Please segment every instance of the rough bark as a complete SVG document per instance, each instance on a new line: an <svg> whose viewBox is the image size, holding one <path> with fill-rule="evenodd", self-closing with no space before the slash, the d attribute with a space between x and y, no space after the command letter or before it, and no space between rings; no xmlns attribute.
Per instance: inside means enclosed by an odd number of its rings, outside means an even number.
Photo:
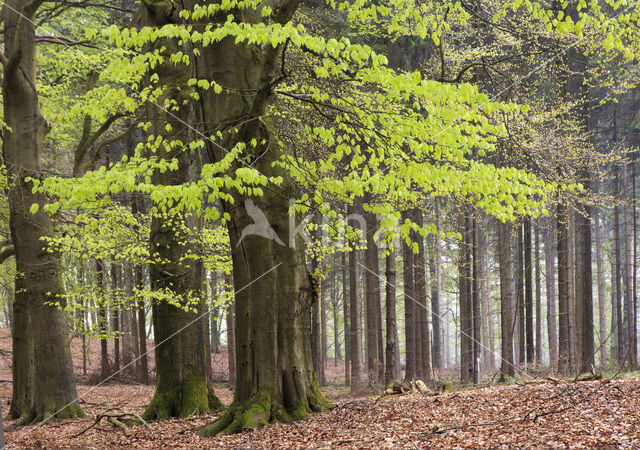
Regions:
<svg viewBox="0 0 640 450"><path fill-rule="evenodd" d="M156 368L156 386L154 395L143 415L144 420L165 419L171 417L186 417L195 413L204 413L223 406L214 393L206 371L205 335L198 316L189 305L190 300L200 304L202 284L202 267L192 235L197 235L201 222L192 212L172 212L162 213L158 211L152 214L150 236L150 253L154 259L150 266L151 291L167 294L172 298L171 303L160 297L152 306ZM156 137L161 136L168 141L190 142L194 137L186 124L193 123L195 117L191 97L194 90L186 84L193 74L191 65L171 63L167 56L179 51L190 52L185 43L165 38L153 42L153 47L163 52L167 59L155 67L154 74L158 76L158 82L167 87L159 103L173 102L180 107L170 113L155 104L149 104L147 114L151 124L150 133ZM162 146L155 151L158 158L177 160L177 170L153 173L152 182L159 186L179 186L193 181L199 174L200 162L199 153L189 147L179 146ZM143 24L156 27L180 22L179 9L165 3L146 1L142 7Z"/></svg>
<svg viewBox="0 0 640 450"><path fill-rule="evenodd" d="M366 248L364 254L364 274L365 290L364 294L365 304L365 321L366 339L365 343L368 383L374 385L379 382L379 372L382 361L379 360L378 337L378 323L376 309L379 308L380 300L379 266L378 261L378 252L374 238L374 234L376 230L376 216L368 212L365 212L366 224Z"/></svg>
<svg viewBox="0 0 640 450"><path fill-rule="evenodd" d="M458 249L458 277L460 312L460 359L461 381L467 383L473 381L473 373L474 369L473 356L473 331L471 287L472 281L471 253L470 230L469 221L465 216L464 212L458 213L458 229L462 237Z"/></svg>
<svg viewBox="0 0 640 450"><path fill-rule="evenodd" d="M15 251L16 271L16 286L23 287L16 298L20 308L27 303L24 313L29 315L30 320L24 320L25 329L14 327L14 339L18 339L18 348L22 348L25 356L14 363L26 378L15 378L18 404L12 410L12 416L22 418L24 422L38 422L52 418L70 418L84 415L78 404L69 344L68 329L64 308L66 301L58 256L46 249L45 238L54 235L50 219L43 209L46 200L42 194L33 192L33 185L27 178L40 178L40 149L51 127L41 114L36 87L35 13L44 2L37 0L26 3L19 0L7 0L2 11L4 16L4 66L2 90L4 111L3 152L9 187L9 224ZM36 213L31 212L32 204L40 205ZM27 348L32 342L33 350Z"/></svg>
<svg viewBox="0 0 640 450"><path fill-rule="evenodd" d="M414 302L415 296L414 289L415 285L414 278L414 254L412 249L406 245L402 245L403 255L403 276L404 298L405 320L405 381L413 380L416 376L416 354L415 321L415 310L416 306ZM404 223L411 218L408 212L403 212L402 218Z"/></svg>
<svg viewBox="0 0 640 450"><path fill-rule="evenodd" d="M561 373L568 373L571 367L571 351L569 321L569 253L568 255L569 228L567 208L565 201L561 199L557 203L557 243L558 265L558 321L559 325L558 330L558 371Z"/></svg>
<svg viewBox="0 0 640 450"><path fill-rule="evenodd" d="M498 225L498 249L500 278L501 332L501 379L504 381L506 377L514 375L513 352L513 315L512 308L514 295L513 288L513 278L511 252L511 234L510 225L500 222Z"/></svg>
<svg viewBox="0 0 640 450"><path fill-rule="evenodd" d="M398 379L399 371L399 361L396 356L398 352L398 339L396 315L396 269L395 252L391 249L385 258L386 264L385 276L386 280L385 284L386 288L386 346L385 350L386 352L385 383L386 384Z"/></svg>
<svg viewBox="0 0 640 450"><path fill-rule="evenodd" d="M532 258L532 227L530 219L524 220L524 256L525 290L525 327L526 355L526 361L528 365L534 361L534 340L533 317L533 281L532 273L533 269Z"/></svg>

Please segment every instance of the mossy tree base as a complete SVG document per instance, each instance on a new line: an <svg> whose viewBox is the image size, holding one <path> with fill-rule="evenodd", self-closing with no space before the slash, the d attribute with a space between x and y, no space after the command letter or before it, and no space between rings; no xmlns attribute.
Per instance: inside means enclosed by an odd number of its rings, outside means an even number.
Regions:
<svg viewBox="0 0 640 450"><path fill-rule="evenodd" d="M199 435L204 437L211 436L232 434L247 430L252 430L269 424L273 422L289 422L307 417L310 412L321 412L331 405L324 397L319 390L312 389L310 395L304 400L298 401L292 409L285 408L283 401L276 395L271 394L268 390L263 390L254 395L245 403L232 405L223 416L200 431Z"/></svg>
<svg viewBox="0 0 640 450"><path fill-rule="evenodd" d="M183 384L181 388L173 389L166 389L162 387L158 387L151 402L141 417L146 421L161 420L165 420L174 417L184 418L196 414L203 414L212 411L216 411L223 410L225 407L215 394L212 387L203 376L196 379L186 380Z"/></svg>
<svg viewBox="0 0 640 450"><path fill-rule="evenodd" d="M70 419L83 418L87 416L85 414L77 403L74 403L67 406L63 405L58 406L52 405L46 406L44 410L39 411L33 410L28 414L21 417L20 425L36 425L53 420Z"/></svg>

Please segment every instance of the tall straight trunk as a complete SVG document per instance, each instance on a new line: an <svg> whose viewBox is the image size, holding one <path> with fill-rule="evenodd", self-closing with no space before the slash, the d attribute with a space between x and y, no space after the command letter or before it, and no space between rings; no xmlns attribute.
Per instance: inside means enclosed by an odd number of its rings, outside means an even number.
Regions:
<svg viewBox="0 0 640 450"><path fill-rule="evenodd" d="M533 287L532 272L533 268L532 259L532 229L531 220L527 218L524 222L524 257L525 291L525 323L526 361L528 365L534 361L534 340L533 317Z"/></svg>
<svg viewBox="0 0 640 450"><path fill-rule="evenodd" d="M96 260L96 270L98 294L100 297L98 301L98 327L100 335L101 347L101 380L106 380L109 376L111 372L108 354L108 344L107 335L108 331L107 312L106 302L104 292L104 276L105 269L102 260Z"/></svg>
<svg viewBox="0 0 640 450"><path fill-rule="evenodd" d="M440 199L436 197L434 207L436 234L430 237L433 244L430 254L431 305L433 336L433 365L435 369L440 370L444 369L443 345L441 321L441 311L440 302L442 287L441 259L442 255L440 236L441 229L440 204Z"/></svg>
<svg viewBox="0 0 640 450"><path fill-rule="evenodd" d="M137 313L138 336L139 342L140 359L139 378L140 382L144 384L149 384L148 355L146 337L146 326L145 303L144 298L139 292L137 299L136 309ZM138 292L142 291L144 286L143 273L143 268L139 265L135 265L135 282Z"/></svg>
<svg viewBox="0 0 640 450"><path fill-rule="evenodd" d="M321 387L324 383L324 362L322 344L322 320L321 322L322 310L323 284L320 277L315 274L320 271L318 257L315 252L311 259L311 266L312 288L314 291L314 300L312 306L312 312L311 321L312 325L311 334L311 346L313 366L317 377L317 382ZM319 215L314 215L314 223L319 226ZM320 234L320 227L318 226L316 234L316 239L318 239Z"/></svg>
<svg viewBox="0 0 640 450"><path fill-rule="evenodd" d="M571 361L570 366L572 371L579 364L581 357L581 343L578 336L578 328L576 325L576 270L575 261L576 255L575 224L576 220L575 218L576 214L574 209L568 207L569 226L568 235L568 256L569 296L569 329L571 356Z"/></svg>
<svg viewBox="0 0 640 450"><path fill-rule="evenodd" d="M234 385L236 381L236 353L235 324L236 318L234 305L234 301L231 299L227 305L226 312L227 341L228 357L229 384ZM231 288L231 284L227 284L227 289Z"/></svg>
<svg viewBox="0 0 640 450"><path fill-rule="evenodd" d="M360 387L361 357L361 326L360 313L361 309L360 298L358 288L357 253L355 249L351 249L349 253L349 288L350 310L350 349L351 371L351 379L350 384L352 392L356 392Z"/></svg>
<svg viewBox="0 0 640 450"><path fill-rule="evenodd" d="M153 329L155 342L156 384L154 395L143 415L145 420L165 419L171 417L186 417L196 413L204 413L223 406L215 395L210 381L207 376L206 351L204 331L197 312L188 304L195 298L200 305L202 286L202 260L196 257L185 261L185 256L198 255L197 245L190 236L200 233L202 221L188 210L165 213L155 212L151 219L149 246L153 260L150 264L151 291L171 295L172 303L159 299L152 304ZM188 46L175 39L163 38L152 42L150 50L158 50L166 59L153 69L158 81L165 89L157 103L148 103L147 114L150 124L149 131L154 138L162 138L170 144L179 141L181 145L164 145L156 150L156 158L167 161L177 160L176 170L162 172L157 169L150 179L155 186L177 187L187 184L198 178L201 165L200 152L184 144L196 138L185 124L195 123L195 115L191 97L196 88L187 84L193 76L192 64L175 64L169 60L169 56L178 52L190 52ZM141 9L142 25L157 27L180 22L180 8L173 6L167 10L164 3L143 2ZM170 113L158 106L170 101L179 106Z"/></svg>
<svg viewBox="0 0 640 450"><path fill-rule="evenodd" d="M558 320L559 324L558 345L558 371L561 373L568 373L571 368L571 353L569 319L569 256L568 252L569 248L569 219L567 210L567 206L564 199L560 199L557 203L557 243L558 265Z"/></svg>
<svg viewBox="0 0 640 450"><path fill-rule="evenodd" d="M545 232L545 266L546 278L547 300L547 333L549 353L549 365L552 370L557 367L558 355L557 315L556 312L557 301L556 300L556 270L555 259L556 247L554 238L556 235L555 222L552 215L547 220L547 226Z"/></svg>
<svg viewBox="0 0 640 450"><path fill-rule="evenodd" d="M481 375L479 368L482 338L481 333L481 324L482 318L480 314L481 290L481 278L480 259L479 255L480 251L480 228L477 217L478 211L474 209L474 216L471 220L470 237L472 257L472 278L471 315L473 335L472 346L472 376L475 384L479 384Z"/></svg>
<svg viewBox="0 0 640 450"><path fill-rule="evenodd" d="M379 275L378 254L374 236L376 229L376 216L368 212L365 212L366 224L366 249L364 253L365 316L366 343L365 341L368 382L374 386L379 380L379 373L381 361L379 361L378 340L378 325L376 309L379 308L380 300L380 290Z"/></svg>
<svg viewBox="0 0 640 450"><path fill-rule="evenodd" d="M580 358L577 365L580 371L585 371L595 363L593 305L592 248L591 221L591 206L587 204L581 204L577 213L575 226L576 240L576 309L576 334L580 342L578 346ZM583 183L586 189L590 189L590 173L586 169L582 175Z"/></svg>
<svg viewBox="0 0 640 450"><path fill-rule="evenodd" d="M78 404L69 343L69 331L65 313L66 295L62 281L60 264L57 254L48 251L46 239L53 236L53 226L43 207L46 200L42 194L33 191L33 183L27 179L40 177L40 150L51 127L41 114L37 90L36 43L35 30L36 12L44 2L40 0L26 2L19 0L6 0L2 9L4 22L4 47L2 90L4 112L3 121L3 161L7 169L9 216L9 227L15 251L16 292L15 307L18 312L20 327L14 326L13 332L14 400L11 410L11 417L22 418L24 423L37 422L52 418L68 418L84 416ZM38 204L38 210L32 213L32 204Z"/></svg>
<svg viewBox="0 0 640 450"><path fill-rule="evenodd" d="M333 271L332 278L331 294L333 334L334 356L334 366L337 366L338 360L342 360L342 353L341 344L339 338L340 333L339 328L338 307L339 309L338 292L338 271L337 268Z"/></svg>
<svg viewBox="0 0 640 450"><path fill-rule="evenodd" d="M511 231L511 225L500 222L498 224L498 249L500 278L501 330L501 379L504 381L507 376L514 376L513 341L513 317L512 308L514 296L513 285Z"/></svg>
<svg viewBox="0 0 640 450"><path fill-rule="evenodd" d="M604 261L602 247L603 245L602 226L600 222L600 208L598 204L594 209L594 222L596 246L596 261L597 283L598 300L599 322L599 336L600 358L600 365L602 366L606 364L608 358L607 351L606 303L605 292ZM599 193L599 187L596 187L596 193Z"/></svg>
<svg viewBox="0 0 640 450"><path fill-rule="evenodd" d="M347 261L346 252L341 252L341 270L343 311L343 330L345 352L345 356L344 360L345 364L345 385L349 386L351 377L350 370L351 364L350 337L349 314L350 316L349 307L349 301L347 285L348 280L347 275Z"/></svg>
<svg viewBox="0 0 640 450"><path fill-rule="evenodd" d="M478 261L478 271L477 276L479 284L479 289L481 313L481 338L482 346L481 350L483 365L483 369L488 372L493 370L493 344L490 331L491 325L490 304L488 292L487 267L487 259L486 244L487 236L485 231L486 221L481 221L479 226L477 251Z"/></svg>
<svg viewBox="0 0 640 450"><path fill-rule="evenodd" d="M220 353L219 347L220 345L220 322L222 317L221 314L221 309L219 305L217 305L218 299L217 282L216 271L212 270L211 269L209 277L209 286L211 293L211 303L215 305L210 315L210 328L211 332L210 349L212 353Z"/></svg>
<svg viewBox="0 0 640 450"><path fill-rule="evenodd" d="M145 298L141 293L144 289L144 274L142 265L136 264L134 267L134 282L137 292L136 296L135 309L137 313L138 341L140 359L139 360L139 369L138 376L139 382L146 385L149 384L148 351L147 352L146 331ZM138 201L132 197L131 204L131 211L134 216L137 216L140 210Z"/></svg>
<svg viewBox="0 0 640 450"><path fill-rule="evenodd" d="M637 157L636 153L633 153L632 158L632 178L630 198L630 206L632 209L632 215L633 219L632 224L633 265L632 272L632 314L631 312L632 320L631 329L632 327L631 354L631 361L632 367L636 368L638 365L637 359L638 355L637 342L637 263L638 259L636 238L637 234L637 216L636 205L637 201L636 196L636 171Z"/></svg>
<svg viewBox="0 0 640 450"><path fill-rule="evenodd" d="M385 303L386 309L386 348L385 385L397 379L400 371L400 365L397 357L398 351L398 339L396 315L396 269L395 252L390 250L385 259L386 265L385 275L386 281L385 285L386 289L386 299Z"/></svg>
<svg viewBox="0 0 640 450"><path fill-rule="evenodd" d="M542 326L541 303L541 290L540 257L540 241L539 220L538 220L535 227L534 261L535 265L535 287L536 289L535 298L535 361L537 366L541 366L542 362Z"/></svg>
<svg viewBox="0 0 640 450"><path fill-rule="evenodd" d="M517 360L519 364L524 364L526 353L526 336L525 297L524 284L525 280L524 247L523 224L519 222L516 229L517 235L517 258L516 262L517 266L516 281L516 324Z"/></svg>
<svg viewBox="0 0 640 450"><path fill-rule="evenodd" d="M473 336L472 303L471 287L472 283L471 253L471 228L468 220L465 216L465 212L458 213L458 227L459 231L462 236L462 240L459 244L458 255L458 274L460 313L460 358L461 380L465 384L473 381L474 362L473 359Z"/></svg>
<svg viewBox="0 0 640 450"><path fill-rule="evenodd" d="M120 371L120 347L121 341L120 330L120 312L121 308L119 294L120 266L112 263L111 266L111 296L112 300L111 317L111 329L114 334L113 338L114 350L113 354L114 356L114 372Z"/></svg>
<svg viewBox="0 0 640 450"><path fill-rule="evenodd" d="M426 274L426 258L424 240L422 234L417 234L416 239L418 246L418 252L415 256L414 271L415 293L415 299L418 304L415 311L418 318L417 325L419 325L420 345L415 351L421 355L418 360L420 364L420 377L425 380L431 380L431 349L428 322L428 318ZM423 227L423 221L422 210L416 209L414 213L415 222L419 227Z"/></svg>
<svg viewBox="0 0 640 450"><path fill-rule="evenodd" d="M417 374L416 359L415 313L416 307L414 302L415 296L414 290L415 286L414 273L414 254L412 249L406 245L403 245L403 277L404 297L405 319L405 359L406 363L405 376L405 380L409 381L416 378ZM402 218L403 222L410 219L409 212L403 212Z"/></svg>
<svg viewBox="0 0 640 450"><path fill-rule="evenodd" d="M614 237L615 283L616 287L615 292L615 301L614 305L615 315L616 347L616 357L618 364L623 364L625 356L625 345L623 331L622 298L621 273L621 250L620 227L620 208L616 202L614 209ZM615 191L614 195L619 196L620 192L619 169L616 165L615 172Z"/></svg>
<svg viewBox="0 0 640 450"><path fill-rule="evenodd" d="M623 184L625 205L623 210L624 218L623 224L625 239L625 265L624 288L625 293L624 300L624 317L626 324L626 332L629 356L627 362L634 369L637 365L637 355L636 332L634 326L634 291L633 287L634 281L634 271L633 248L635 240L633 226L632 193L628 175L627 164L623 164Z"/></svg>

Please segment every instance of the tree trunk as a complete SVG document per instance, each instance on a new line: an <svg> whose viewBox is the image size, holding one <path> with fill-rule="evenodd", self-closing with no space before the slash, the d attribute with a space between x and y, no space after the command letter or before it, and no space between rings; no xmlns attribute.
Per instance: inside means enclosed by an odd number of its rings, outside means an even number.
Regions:
<svg viewBox="0 0 640 450"><path fill-rule="evenodd" d="M633 226L633 218L632 205L633 199L628 175L627 164L623 164L623 178L624 200L625 204L623 212L624 216L625 254L625 265L624 288L625 292L624 301L624 317L629 356L627 362L631 368L636 368L637 364L637 355L636 332L634 326L634 292L633 288L634 276L633 248L635 240Z"/></svg>
<svg viewBox="0 0 640 450"><path fill-rule="evenodd" d="M189 302L195 300L199 305L202 287L202 267L196 243L189 236L198 234L202 222L191 212L173 212L161 213L157 211L152 214L150 236L150 253L154 259L150 265L151 291L171 296L171 303L162 298L154 300L152 307L153 326L155 343L156 385L154 396L143 415L145 420L165 419L171 417L186 417L196 413L204 413L223 406L217 398L207 377L205 339L202 324ZM162 137L168 142L190 142L194 137L184 124L195 122L191 94L195 91L193 87L186 87L193 74L191 65L170 63L168 55L190 51L174 39L162 38L151 44L166 57L165 62L156 66L154 75L158 75L158 82L167 88L158 103L150 103L147 112L151 125L150 132L156 137ZM168 160L177 159L177 170L153 173L152 182L157 186L180 186L193 181L200 173L200 153L181 145L156 148L156 157ZM179 9L173 7L165 11L162 3L144 2L142 8L143 24L158 27L179 21ZM158 106L167 101L180 106L169 113Z"/></svg>
<svg viewBox="0 0 640 450"><path fill-rule="evenodd" d="M600 209L599 202L594 208L594 221L596 248L596 261L597 283L598 301L599 325L600 366L604 366L608 358L607 352L606 311L605 286L604 269L602 225L600 222ZM598 196L600 189L600 179L596 178L597 185L594 190Z"/></svg>
<svg viewBox="0 0 640 450"><path fill-rule="evenodd" d="M595 362L593 308L592 246L591 227L591 207L586 204L581 204L575 217L576 253L575 257L576 267L576 334L580 342L578 346L580 358L577 365L580 372L588 370ZM587 170L582 177L585 189L590 190L590 175Z"/></svg>
<svg viewBox="0 0 640 450"><path fill-rule="evenodd" d="M615 315L615 328L616 340L615 353L618 364L621 365L624 363L625 353L624 351L625 345L623 333L622 304L621 269L621 254L619 207L617 201L614 207L614 249L615 271L614 277L616 286L614 307ZM618 197L620 192L619 170L616 165L615 172L615 196Z"/></svg>
<svg viewBox="0 0 640 450"><path fill-rule="evenodd" d="M233 386L236 381L236 333L235 326L236 320L235 307L235 303L231 297L227 306L226 318L227 336L229 383ZM233 282L230 274L225 276L225 290L233 290Z"/></svg>
<svg viewBox="0 0 640 450"><path fill-rule="evenodd" d="M427 308L426 259L424 240L423 236L419 232L416 236L418 247L418 252L415 256L414 271L415 293L415 299L418 304L415 311L419 319L417 323L420 335L420 345L417 349L417 353L422 354L419 359L420 365L420 379L431 381L431 359L430 340L428 324ZM422 210L416 209L414 213L415 222L419 227L423 227L423 223Z"/></svg>
<svg viewBox="0 0 640 450"><path fill-rule="evenodd" d="M535 316L536 320L535 325L535 358L536 366L540 367L542 363L542 325L541 302L541 285L540 262L540 243L539 220L538 220L535 227L535 240L534 251L535 273L535 285L536 289L535 300Z"/></svg>
<svg viewBox="0 0 640 450"><path fill-rule="evenodd" d="M518 223L516 228L517 236L517 257L516 261L517 265L516 282L516 324L517 360L519 364L524 365L526 353L526 328L525 305L525 296L524 285L525 279L524 248L524 244L523 227L522 223Z"/></svg>
<svg viewBox="0 0 640 450"><path fill-rule="evenodd" d="M12 417L20 417L25 422L38 422L52 418L67 418L84 416L78 404L71 357L65 307L65 294L57 255L48 251L45 239L54 235L50 219L43 209L46 200L42 194L33 192L33 185L27 178L40 178L40 149L51 127L41 114L36 89L36 72L35 13L44 1L37 0L26 3L18 0L7 0L3 9L5 62L2 83L4 113L3 146L4 163L7 168L10 231L15 250L16 276L15 285L21 288L15 299L23 327L14 327L14 358L18 349L25 353L12 362L17 372L14 385L16 405L12 405ZM32 213L32 204L38 204L38 210Z"/></svg>
<svg viewBox="0 0 640 450"><path fill-rule="evenodd" d="M403 275L404 297L405 321L405 381L410 381L416 378L417 374L416 361L415 315L415 310L416 306L414 303L415 296L414 289L415 285L414 278L414 254L412 248L406 245L402 245L403 253ZM411 220L409 212L402 212L402 222Z"/></svg>
<svg viewBox="0 0 640 450"><path fill-rule="evenodd" d="M512 248L511 241L511 234L510 225L499 221L498 226L498 247L500 279L501 329L501 380L504 382L507 376L514 377L513 342L513 318L512 307L514 294L513 291L513 279L511 253Z"/></svg>
<svg viewBox="0 0 640 450"><path fill-rule="evenodd" d="M441 317L441 312L440 301L442 289L441 256L441 250L440 233L442 228L440 214L440 200L436 198L434 207L436 234L430 237L433 244L433 248L430 253L431 256L430 261L431 301L433 337L433 367L441 372L444 368Z"/></svg>
<svg viewBox="0 0 640 450"><path fill-rule="evenodd" d="M360 314L361 308L361 304L358 289L357 252L353 247L349 252L349 283L350 313L350 333L349 331L350 340L351 379L350 384L351 388L351 392L356 392L360 386L361 356L361 335L361 318Z"/></svg>
<svg viewBox="0 0 640 450"><path fill-rule="evenodd" d="M386 288L386 359L385 384L390 383L398 378L399 370L399 361L397 358L398 337L396 315L396 267L395 254L393 250L390 250L386 257L386 269L385 274L386 280L385 284Z"/></svg>
<svg viewBox="0 0 640 450"><path fill-rule="evenodd" d="M376 310L379 306L380 302L380 287L379 276L378 253L376 244L374 238L374 234L376 230L376 217L371 213L365 211L366 225L366 248L364 254L365 307L365 320L366 340L365 344L368 380L369 384L374 385L379 382L379 366L383 362L379 361L378 340L378 324Z"/></svg>
<svg viewBox="0 0 640 450"><path fill-rule="evenodd" d="M558 308L559 312L558 316L559 326L558 355L558 372L565 374L571 370L571 353L569 319L569 263L568 245L569 237L569 227L566 201L562 199L557 202L557 242L558 264Z"/></svg>
<svg viewBox="0 0 640 450"><path fill-rule="evenodd" d="M471 245L469 220L465 216L465 212L458 213L458 228L463 240L459 241L458 258L458 274L460 313L460 359L461 381L465 384L473 381L474 362L473 361L473 329L471 287L472 281L471 253L470 249Z"/></svg>
<svg viewBox="0 0 640 450"><path fill-rule="evenodd" d="M351 366L351 357L350 342L351 338L349 317L350 315L349 307L350 299L348 295L347 284L348 280L347 275L347 262L346 253L342 251L341 256L342 293L343 305L343 322L345 354L344 362L345 364L345 385L350 386L351 374L350 370Z"/></svg>
<svg viewBox="0 0 640 450"><path fill-rule="evenodd" d="M98 327L100 335L101 347L101 380L105 380L109 377L111 372L108 354L108 342L107 337L108 329L106 301L104 297L104 266L102 260L96 260L96 267L97 285L99 298L98 303Z"/></svg>
<svg viewBox="0 0 640 450"><path fill-rule="evenodd" d="M140 369L139 376L140 382L146 385L149 384L148 354L147 350L146 333L146 322L144 297L138 293L137 303L136 307L138 318L137 322L138 326L138 333L140 357ZM135 270L135 282L139 292L144 288L143 271L141 266L136 265Z"/></svg>
<svg viewBox="0 0 640 450"><path fill-rule="evenodd" d="M119 294L120 266L113 263L111 265L111 294L112 298L111 319L111 329L114 334L113 338L114 350L114 364L113 371L117 373L120 369L120 345L121 341L120 332L120 312L121 308Z"/></svg>
<svg viewBox="0 0 640 450"><path fill-rule="evenodd" d="M549 365L552 370L557 367L558 355L557 317L556 310L556 284L555 255L556 247L554 238L556 234L553 217L551 215L547 220L547 227L545 231L545 265L546 277L547 299L547 331L549 354Z"/></svg>
<svg viewBox="0 0 640 450"><path fill-rule="evenodd" d="M533 287L532 272L533 268L532 259L532 229L531 220L527 218L524 222L524 256L525 290L525 322L526 360L527 364L531 364L534 360L534 340L533 317Z"/></svg>

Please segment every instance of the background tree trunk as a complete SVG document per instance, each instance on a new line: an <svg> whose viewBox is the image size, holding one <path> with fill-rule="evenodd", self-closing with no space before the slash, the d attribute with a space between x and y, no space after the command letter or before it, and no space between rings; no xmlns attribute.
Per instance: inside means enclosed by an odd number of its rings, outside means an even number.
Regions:
<svg viewBox="0 0 640 450"><path fill-rule="evenodd" d="M512 307L514 295L513 288L513 279L511 254L511 234L510 225L499 221L498 226L498 248L500 280L501 328L501 380L505 381L507 376L514 377L513 350L513 318Z"/></svg>

